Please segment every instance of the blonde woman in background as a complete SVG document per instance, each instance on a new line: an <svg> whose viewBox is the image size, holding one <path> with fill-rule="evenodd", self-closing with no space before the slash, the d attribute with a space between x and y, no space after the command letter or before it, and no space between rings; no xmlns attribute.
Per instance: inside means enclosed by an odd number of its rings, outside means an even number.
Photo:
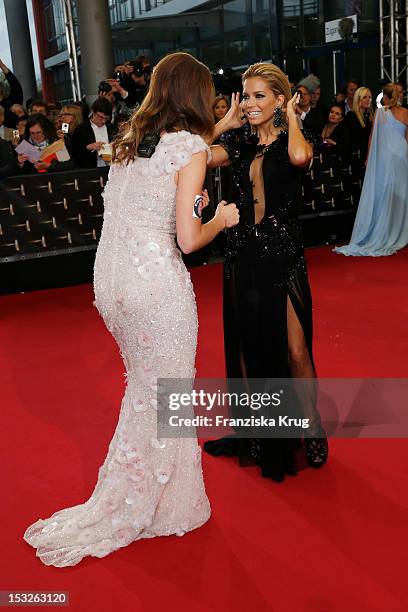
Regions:
<svg viewBox="0 0 408 612"><path fill-rule="evenodd" d="M59 119L61 124L68 124L68 134L71 135L78 126L83 120L82 109L77 105L66 105L63 106L59 115Z"/></svg>
<svg viewBox="0 0 408 612"><path fill-rule="evenodd" d="M391 82L383 88L383 106L377 110L371 138L366 173L350 244L334 250L345 255L376 256L391 255L408 244L408 110L399 106L399 92L397 84Z"/></svg>
<svg viewBox="0 0 408 612"><path fill-rule="evenodd" d="M346 114L344 121L344 126L350 133L352 140L353 148L358 150L362 162L365 163L367 156L369 138L371 132L374 115L372 104L372 92L366 87L359 87L354 94L353 103L353 109Z"/></svg>
<svg viewBox="0 0 408 612"><path fill-rule="evenodd" d="M64 139L65 145L71 156L73 159L72 144L72 135L76 129L83 121L82 109L77 105L71 104L69 105L64 105L59 113L58 120L59 125L57 131L59 138ZM64 124L68 125L68 131L64 131L62 127Z"/></svg>

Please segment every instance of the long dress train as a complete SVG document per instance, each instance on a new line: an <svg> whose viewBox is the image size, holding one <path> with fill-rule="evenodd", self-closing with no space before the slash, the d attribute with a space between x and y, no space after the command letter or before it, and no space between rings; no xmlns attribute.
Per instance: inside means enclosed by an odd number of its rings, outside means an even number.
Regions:
<svg viewBox="0 0 408 612"><path fill-rule="evenodd" d="M389 109L382 107L377 110L364 182L350 243L344 246L333 249L338 253L346 255L363 256L382 256L391 255L408 244L408 144L406 138L407 126L397 120Z"/></svg>
<svg viewBox="0 0 408 612"><path fill-rule="evenodd" d="M94 287L97 307L107 327L118 343L126 368L127 385L116 429L92 495L85 503L59 511L46 520L39 520L28 528L24 535L25 540L37 549L37 555L46 565L65 566L75 565L86 555L101 557L138 539L171 534L181 535L205 523L211 514L203 482L200 449L196 439L157 439L157 378L194 378L197 324L195 297L191 281L175 243L175 172L190 162L192 154L209 149L200 137L183 131L163 135L151 159L138 158L128 165L112 165L104 195L105 205L104 224L95 262Z"/></svg>

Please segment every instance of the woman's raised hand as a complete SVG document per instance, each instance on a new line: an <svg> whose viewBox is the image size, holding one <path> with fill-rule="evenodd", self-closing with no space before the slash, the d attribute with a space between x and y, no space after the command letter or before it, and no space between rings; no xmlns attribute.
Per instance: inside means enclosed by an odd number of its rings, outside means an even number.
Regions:
<svg viewBox="0 0 408 612"><path fill-rule="evenodd" d="M295 116L300 113L298 105L300 98L300 94L296 92L294 96L292 98L287 104L286 112L288 119Z"/></svg>
<svg viewBox="0 0 408 612"><path fill-rule="evenodd" d="M225 131L242 127L247 121L247 120L243 113L240 102L240 93L236 92L231 94L231 105L229 110L225 116L221 121L225 123L226 129Z"/></svg>
<svg viewBox="0 0 408 612"><path fill-rule="evenodd" d="M219 202L216 210L215 215L220 217L224 223L224 228L231 228L239 223L239 211L235 203L228 204L225 200Z"/></svg>

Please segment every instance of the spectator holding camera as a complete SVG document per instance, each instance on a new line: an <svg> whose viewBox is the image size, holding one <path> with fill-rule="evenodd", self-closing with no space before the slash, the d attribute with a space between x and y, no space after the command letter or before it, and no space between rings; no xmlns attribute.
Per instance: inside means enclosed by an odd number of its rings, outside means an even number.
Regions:
<svg viewBox="0 0 408 612"><path fill-rule="evenodd" d="M115 93L120 89L114 85L118 83L113 79L107 79L100 82L98 88L98 97L103 98L109 101L113 108L116 104L116 98ZM121 88L123 94L126 98L128 96L128 92Z"/></svg>
<svg viewBox="0 0 408 612"><path fill-rule="evenodd" d="M72 149L72 135L76 129L83 121L82 109L77 105L73 104L69 104L62 107L59 116L59 123L60 125L57 129L58 138L64 138L65 145L71 156L73 158Z"/></svg>
<svg viewBox="0 0 408 612"><path fill-rule="evenodd" d="M83 120L82 109L77 105L73 104L63 105L60 114L61 128L61 132L60 137L68 135L72 135L76 128L81 124Z"/></svg>
<svg viewBox="0 0 408 612"><path fill-rule="evenodd" d="M13 130L13 135L10 142L14 148L24 139L26 127L28 119L28 115L23 115L18 117L15 130Z"/></svg>
<svg viewBox="0 0 408 612"><path fill-rule="evenodd" d="M129 87L129 98L126 105L130 108L135 109L139 107L147 93L150 81L151 71L151 66L147 56L140 56L135 60L128 62L127 79L126 81Z"/></svg>
<svg viewBox="0 0 408 612"><path fill-rule="evenodd" d="M150 59L145 55L138 55L135 61L136 61L142 65L143 72L145 80L147 85L150 85L150 81L152 70Z"/></svg>
<svg viewBox="0 0 408 612"><path fill-rule="evenodd" d="M112 114L112 105L106 97L98 97L92 105L90 118L82 122L74 131L71 138L71 148L72 154L76 163L79 168L89 168L106 166L107 162L103 159L102 154L103 146L109 144L115 135L115 128L110 122Z"/></svg>
<svg viewBox="0 0 408 612"><path fill-rule="evenodd" d="M107 79L99 84L98 91L98 95L100 98L108 100L112 106L111 123L117 126L118 116L124 114L129 118L131 112L128 106L129 96L128 90L121 86L120 82L115 79Z"/></svg>

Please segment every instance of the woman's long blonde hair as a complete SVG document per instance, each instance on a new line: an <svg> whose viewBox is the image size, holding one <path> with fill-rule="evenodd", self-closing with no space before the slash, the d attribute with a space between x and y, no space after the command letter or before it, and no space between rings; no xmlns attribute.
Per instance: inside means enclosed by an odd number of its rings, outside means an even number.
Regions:
<svg viewBox="0 0 408 612"><path fill-rule="evenodd" d="M366 94L372 95L371 90L366 87L359 87L356 91L354 95L353 102L353 110L356 115L359 122L364 129L366 126L364 115L360 108L361 101ZM374 118L374 113L371 105L367 111L369 115L371 123Z"/></svg>
<svg viewBox="0 0 408 612"><path fill-rule="evenodd" d="M70 134L77 128L79 124L83 122L83 116L82 109L77 105L72 105L68 104L63 106L60 112L61 115L64 112L71 113L74 117L74 121L70 124L69 129Z"/></svg>
<svg viewBox="0 0 408 612"><path fill-rule="evenodd" d="M292 96L288 78L286 74L276 65L267 63L257 63L252 65L246 70L242 76L242 82L250 78L255 77L264 79L273 93L277 96L279 95L283 95L285 100L282 109L284 112L283 119L286 124L287 122L285 109Z"/></svg>
<svg viewBox="0 0 408 612"><path fill-rule="evenodd" d="M149 90L141 105L128 122L124 124L118 137L113 144L113 158L115 162L123 162L128 163L136 158L139 144L146 134L154 132L170 132L184 130L197 134L207 139L213 135L214 122L211 105L214 95L214 87L209 69L202 63L189 54L182 52L178 52L167 55L156 65L153 71Z"/></svg>

